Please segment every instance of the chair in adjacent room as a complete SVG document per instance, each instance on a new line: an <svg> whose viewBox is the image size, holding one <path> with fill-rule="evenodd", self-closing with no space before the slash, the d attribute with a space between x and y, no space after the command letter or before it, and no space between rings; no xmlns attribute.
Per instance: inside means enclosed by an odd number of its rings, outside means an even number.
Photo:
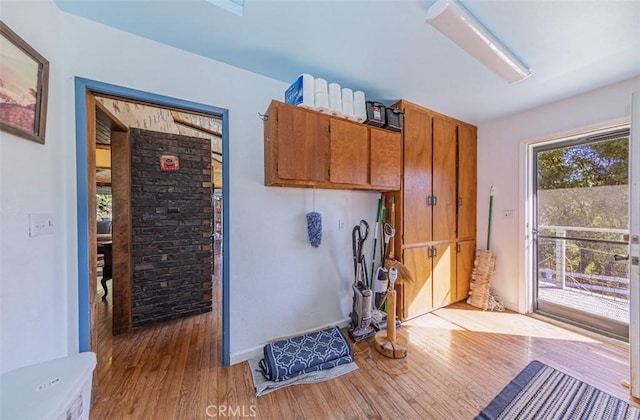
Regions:
<svg viewBox="0 0 640 420"><path fill-rule="evenodd" d="M101 244L102 252L104 256L104 262L101 282L104 292L102 299L106 300L108 293L107 280L112 279L112 242L106 242Z"/></svg>

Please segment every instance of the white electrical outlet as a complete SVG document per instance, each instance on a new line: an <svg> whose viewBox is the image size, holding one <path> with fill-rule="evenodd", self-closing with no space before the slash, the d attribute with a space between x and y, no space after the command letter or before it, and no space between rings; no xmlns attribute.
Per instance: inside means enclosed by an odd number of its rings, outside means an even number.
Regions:
<svg viewBox="0 0 640 420"><path fill-rule="evenodd" d="M52 234L54 233L54 224L52 214L48 213L33 213L29 215L29 236L33 237Z"/></svg>
<svg viewBox="0 0 640 420"><path fill-rule="evenodd" d="M344 231L345 227L345 222L343 220L339 220L338 223L338 231Z"/></svg>

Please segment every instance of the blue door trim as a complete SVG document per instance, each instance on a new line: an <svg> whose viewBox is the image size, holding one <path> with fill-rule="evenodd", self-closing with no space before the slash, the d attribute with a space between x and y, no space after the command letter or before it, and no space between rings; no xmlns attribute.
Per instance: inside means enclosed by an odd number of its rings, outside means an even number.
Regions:
<svg viewBox="0 0 640 420"><path fill-rule="evenodd" d="M115 96L183 110L216 115L222 117L223 127L222 137L223 151L223 233L222 314L223 338L222 343L223 365L230 366L229 274L230 270L229 223L230 219L229 202L229 121L227 109L169 97L87 79L75 77L76 151L77 202L78 260L79 348L80 352L90 351L89 267L88 239L88 180L87 155L86 96L88 92Z"/></svg>

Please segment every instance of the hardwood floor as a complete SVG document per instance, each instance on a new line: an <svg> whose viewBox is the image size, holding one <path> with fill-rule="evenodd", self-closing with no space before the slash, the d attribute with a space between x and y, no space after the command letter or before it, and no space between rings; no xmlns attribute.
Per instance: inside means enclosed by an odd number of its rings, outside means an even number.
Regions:
<svg viewBox="0 0 640 420"><path fill-rule="evenodd" d="M91 413L91 419L196 419L219 418L302 419L472 419L530 361L536 359L570 374L626 401L630 401L628 390L620 385L620 379L628 379L628 349L624 346L599 341L532 318L508 312L483 312L461 302L406 323L399 331L409 341L408 358L399 360L387 359L366 343L359 343L354 349L359 370L324 383L289 387L259 398L255 397L248 363L243 363L230 367L221 367L220 288L220 270L217 266L214 287L214 312L148 327L115 337L111 335L110 301L100 302L97 399Z"/></svg>

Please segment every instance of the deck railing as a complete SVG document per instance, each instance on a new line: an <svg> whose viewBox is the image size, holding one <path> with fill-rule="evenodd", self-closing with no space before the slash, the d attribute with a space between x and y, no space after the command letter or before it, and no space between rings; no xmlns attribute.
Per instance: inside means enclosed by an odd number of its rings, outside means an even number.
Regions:
<svg viewBox="0 0 640 420"><path fill-rule="evenodd" d="M629 274L627 261L620 259L628 254L628 243L623 240L623 235L629 234L627 229L577 227L565 226L540 226L537 231L538 243L538 274L539 286L554 287L562 289L568 288L593 295L597 295L611 299L628 300L629 288Z"/></svg>

